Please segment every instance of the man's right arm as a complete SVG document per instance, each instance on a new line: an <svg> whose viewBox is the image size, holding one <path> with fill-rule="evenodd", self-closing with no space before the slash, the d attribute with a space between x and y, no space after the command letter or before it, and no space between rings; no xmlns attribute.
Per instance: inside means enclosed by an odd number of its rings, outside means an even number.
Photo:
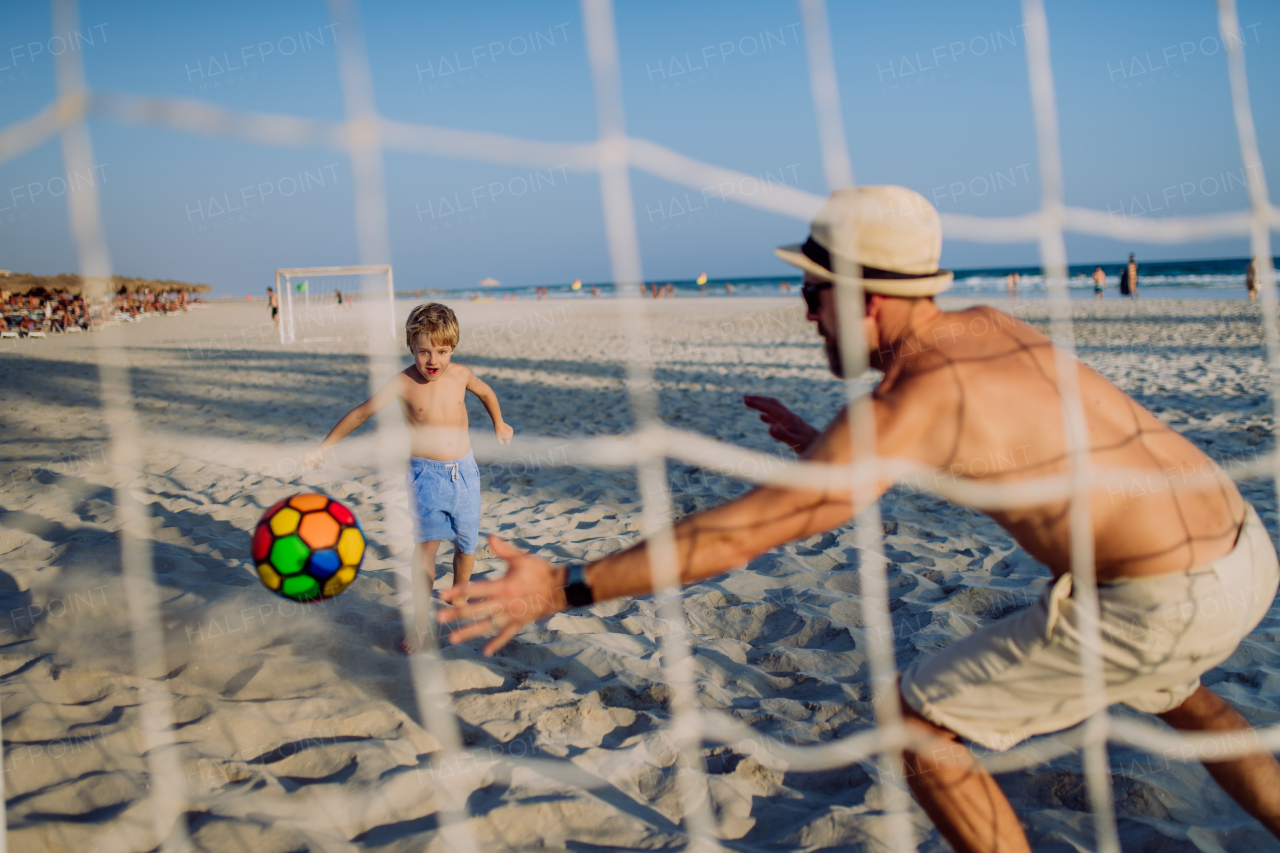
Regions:
<svg viewBox="0 0 1280 853"><path fill-rule="evenodd" d="M842 524L878 497L889 484L876 482L854 496L850 489L799 489L764 486L722 506L689 516L674 527L677 563L675 576L668 580L685 586L738 567L774 547ZM525 625L564 609L565 569L491 537L491 547L511 565L503 579L474 583L441 594L453 606L441 609L436 616L441 623L471 622L449 635L455 644L498 628L499 632L485 647L485 654L490 656ZM597 601L615 597L644 595L653 592L654 583L649 564L650 543L644 542L586 566L586 576ZM842 411L811 448L807 460L837 464L848 462L853 453L846 414Z"/></svg>

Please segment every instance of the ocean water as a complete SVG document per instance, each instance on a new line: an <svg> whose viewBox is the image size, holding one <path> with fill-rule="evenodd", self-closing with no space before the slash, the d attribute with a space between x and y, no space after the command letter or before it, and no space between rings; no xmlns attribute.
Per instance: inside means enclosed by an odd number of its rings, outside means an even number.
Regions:
<svg viewBox="0 0 1280 853"><path fill-rule="evenodd" d="M1244 280L1248 258L1145 262L1138 258L1138 290L1140 298L1179 299L1247 299ZM1043 299L1047 297L1046 279L1039 266L1024 266L954 270L955 280L946 295L964 297L1007 297L1007 275L1016 271L1020 274L1019 296L1023 299ZM677 297L798 296L801 277L798 273L790 276L709 279L705 286L699 286L694 279L649 282L662 286L673 283ZM1073 264L1069 268L1069 293L1073 299L1093 299L1092 273L1098 264ZM510 296L523 300L537 297L537 287L499 287L467 290L478 295L500 299ZM568 283L546 285L549 298L592 298L591 283L584 283L577 292ZM1100 265L1107 277L1106 299L1119 299L1119 277L1127 261ZM602 296L612 296L616 292L612 283L595 283ZM789 294L782 289L784 281L792 285Z"/></svg>
<svg viewBox="0 0 1280 853"><path fill-rule="evenodd" d="M1170 261L1144 263L1138 258L1138 292L1140 298L1189 299L1247 299L1244 280L1249 258ZM1047 297L1046 279L1039 267L1009 267L962 270L955 270L955 282L947 293L958 296L1007 296L1007 275L1016 271L1020 274L1019 298L1043 299ZM1069 288L1072 298L1093 298L1093 283L1091 277L1096 267L1101 266L1107 277L1105 298L1123 298L1119 292L1120 276L1128 260L1110 264L1077 264L1069 266Z"/></svg>

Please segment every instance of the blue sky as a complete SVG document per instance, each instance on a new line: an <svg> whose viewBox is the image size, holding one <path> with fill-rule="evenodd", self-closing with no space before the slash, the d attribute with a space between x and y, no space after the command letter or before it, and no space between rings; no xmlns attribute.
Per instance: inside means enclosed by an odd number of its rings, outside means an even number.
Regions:
<svg viewBox="0 0 1280 853"><path fill-rule="evenodd" d="M1035 208L1039 187L1019 4L1013 0L917 3L835 2L829 12L853 170L859 183L899 183L919 190L946 213L1009 215ZM1209 0L1165 0L1129 3L1047 0L1069 203L1150 219L1247 207L1214 6ZM338 150L266 147L94 120L95 163L114 268L122 274L210 283L222 294L261 293L277 267L356 263L350 164ZM822 194L824 189L798 9L785 2L623 2L616 6L628 131L699 159ZM596 127L579 8L574 2L384 3L364 3L363 20L380 112L391 118L555 141L589 141ZM333 42L344 35L320 2L172 4L86 0L77 39L92 88L204 100L229 108L337 120L343 115ZM398 288L469 287L484 276L526 285L609 279L597 181L588 174L389 154L386 169L392 259ZM739 277L784 273L770 247L802 238L804 224L631 173L646 278ZM65 169L53 140L0 165L0 268L50 274L77 269L67 225ZM10 1L0 51L0 126L29 116L46 106L54 92L48 4ZM1249 81L1265 171L1273 199L1280 191L1280 5L1263 0L1240 0ZM1072 263L1116 261L1132 250L1145 260L1245 255L1243 239L1160 246L1069 236ZM1035 246L946 242L943 261L952 268L1035 263Z"/></svg>

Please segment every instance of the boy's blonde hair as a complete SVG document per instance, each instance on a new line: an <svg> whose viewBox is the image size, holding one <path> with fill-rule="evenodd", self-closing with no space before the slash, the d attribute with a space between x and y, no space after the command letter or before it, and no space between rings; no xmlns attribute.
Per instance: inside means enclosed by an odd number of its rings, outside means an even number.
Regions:
<svg viewBox="0 0 1280 853"><path fill-rule="evenodd" d="M431 343L456 348L460 339L460 329L455 313L448 306L438 303L426 303L415 307L406 321L406 342L409 349L413 351L414 343L422 333L427 334Z"/></svg>

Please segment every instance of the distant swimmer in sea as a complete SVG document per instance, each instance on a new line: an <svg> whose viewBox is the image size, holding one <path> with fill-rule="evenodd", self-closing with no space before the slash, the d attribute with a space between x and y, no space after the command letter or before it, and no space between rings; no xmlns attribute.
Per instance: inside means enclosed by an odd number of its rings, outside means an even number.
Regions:
<svg viewBox="0 0 1280 853"><path fill-rule="evenodd" d="M1030 849L1017 814L991 774L967 747L1004 751L1029 738L1075 727L1113 703L1153 716L1207 744L1182 755L1199 755L1208 773L1251 815L1280 837L1280 765L1243 717L1200 678L1226 660L1269 612L1280 580L1280 566L1266 526L1226 474L1196 446L1084 363L1070 359L1078 385L1089 470L1096 473L1088 495L1086 544L1072 535L1072 501L1062 491L1032 501L1026 488L1047 478L1069 480L1072 457L1057 377L1060 353L1042 331L986 305L944 312L933 299L951 285L954 274L938 267L943 244L940 217L925 197L902 186L866 186L837 190L817 214L806 243L777 249L780 258L804 270L803 296L834 376L843 378L850 355L883 373L876 387L818 430L773 397L745 397L774 437L807 461L840 466L824 484L762 485L724 504L682 517L664 542L672 581L691 585L744 567L769 550L843 525L879 500L898 478L884 463L911 463L928 483L958 482L1009 498L984 511L1053 576L1036 602L1002 617L905 666L890 702L906 719L902 777L955 852L1021 853ZM575 607L585 618L592 603L654 592L650 550L644 540L592 562L552 562L493 536L489 547L509 565L504 577L442 591L438 622L453 623L452 643L490 635L483 652L493 655L530 623ZM1100 695L1085 692L1081 626L1089 623L1072 569L1073 545L1082 545L1096 575L1100 620ZM851 550L830 537L825 562L847 570ZM858 294L854 317L837 318L837 289ZM841 328L860 328L860 354L841 341ZM1248 653L1263 666L1269 633ZM549 540L537 547L550 557L566 552ZM869 444L854 417L875 423ZM796 384L789 392L811 406L807 387ZM863 726L875 726L877 712L859 711ZM855 638L859 644L878 641L865 627ZM940 538L966 532L939 528Z"/></svg>
<svg viewBox="0 0 1280 853"><path fill-rule="evenodd" d="M1256 301L1258 297L1258 267L1256 255L1250 261L1246 269L1245 278L1245 282L1249 301Z"/></svg>
<svg viewBox="0 0 1280 853"><path fill-rule="evenodd" d="M1092 276L1094 284L1094 296L1095 300L1099 300L1104 299L1105 292L1106 278L1105 274L1100 266L1097 266Z"/></svg>

